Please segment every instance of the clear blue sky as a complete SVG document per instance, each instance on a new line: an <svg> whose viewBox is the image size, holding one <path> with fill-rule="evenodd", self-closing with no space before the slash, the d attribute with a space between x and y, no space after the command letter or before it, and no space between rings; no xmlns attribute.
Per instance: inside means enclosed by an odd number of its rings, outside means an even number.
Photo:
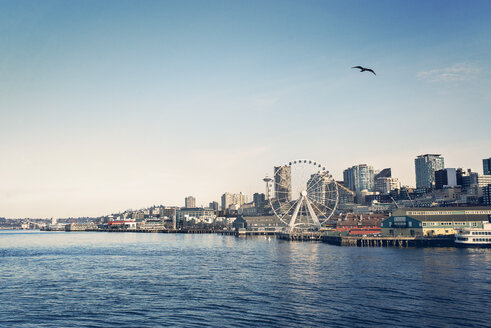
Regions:
<svg viewBox="0 0 491 328"><path fill-rule="evenodd" d="M264 175L272 173L272 167L296 158L310 158L324 163L338 180L344 168L365 162L379 169L390 166L404 184L414 185L414 156L423 153L442 153L447 167L466 167L482 173L482 158L491 157L491 1L106 1L45 1L0 1L0 140L0 216L12 217L93 216L156 204L183 205L185 195L194 195L200 205L218 199L223 192L262 192ZM351 69L355 64L373 68L378 76Z"/></svg>

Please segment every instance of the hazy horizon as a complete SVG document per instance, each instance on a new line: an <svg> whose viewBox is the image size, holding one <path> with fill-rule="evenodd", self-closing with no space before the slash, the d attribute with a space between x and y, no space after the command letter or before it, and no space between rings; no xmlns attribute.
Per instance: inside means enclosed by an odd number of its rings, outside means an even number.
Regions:
<svg viewBox="0 0 491 328"><path fill-rule="evenodd" d="M427 153L443 154L446 167L463 167L482 173L482 159L491 157L491 77L491 2L487 1L178 1L0 1L0 114L1 153L0 172L0 217L67 217L98 216L157 204L183 206L185 196L194 195L198 206L219 200L223 192L264 193L264 175L272 175L273 167L302 157L322 162L338 181L344 169L363 162L379 170L390 166L403 185L415 186L414 157ZM377 75L350 68L357 65L373 68Z"/></svg>

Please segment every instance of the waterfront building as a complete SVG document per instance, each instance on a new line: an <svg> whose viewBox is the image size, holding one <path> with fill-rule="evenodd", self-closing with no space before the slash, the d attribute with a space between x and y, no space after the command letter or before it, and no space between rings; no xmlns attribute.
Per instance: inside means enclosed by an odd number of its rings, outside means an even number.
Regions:
<svg viewBox="0 0 491 328"><path fill-rule="evenodd" d="M189 196L185 198L185 208L196 208L196 201L195 197L191 196Z"/></svg>
<svg viewBox="0 0 491 328"><path fill-rule="evenodd" d="M287 202L291 200L291 166L284 166L274 167L274 184L275 198L279 201L283 202Z"/></svg>
<svg viewBox="0 0 491 328"><path fill-rule="evenodd" d="M184 208L177 210L177 220L182 222L183 221L189 221L194 220L192 221L199 222L212 223L216 216L215 211L211 209L201 208Z"/></svg>
<svg viewBox="0 0 491 328"><path fill-rule="evenodd" d="M387 216L371 215L361 215L359 216L348 216L343 220L336 222L336 231L341 232L348 235L360 235L377 234L381 232L380 228L382 219L387 218Z"/></svg>
<svg viewBox="0 0 491 328"><path fill-rule="evenodd" d="M95 230L97 229L97 225L93 222L87 223L77 223L73 222L75 223L66 224L64 228L65 228L65 231L78 231Z"/></svg>
<svg viewBox="0 0 491 328"><path fill-rule="evenodd" d="M444 168L444 158L439 154L427 154L423 155L419 155L415 160L416 186L418 188L434 188L435 182L435 171L440 170Z"/></svg>
<svg viewBox="0 0 491 328"><path fill-rule="evenodd" d="M117 229L115 230L122 229L136 229L136 223L137 222L133 221L113 220L112 221L108 221L107 226L108 229Z"/></svg>
<svg viewBox="0 0 491 328"><path fill-rule="evenodd" d="M248 217L240 216L232 223L233 229L239 232L242 231L247 232L245 231L256 232L279 232L285 227L284 223L279 220L276 216L252 216Z"/></svg>
<svg viewBox="0 0 491 328"><path fill-rule="evenodd" d="M363 190L374 191L374 171L373 167L366 164L359 164L347 169L343 171L344 185L348 188L354 191L358 194Z"/></svg>
<svg viewBox="0 0 491 328"><path fill-rule="evenodd" d="M447 168L435 171L435 189L442 189L446 187L454 187L458 186L457 179L457 169L453 168Z"/></svg>
<svg viewBox="0 0 491 328"><path fill-rule="evenodd" d="M443 235L451 235L463 228L481 228L484 220L486 222L491 215L491 208L487 207L435 207L433 208L404 208L396 209L388 219L382 221L381 226L382 234L393 236L423 236L427 237Z"/></svg>
<svg viewBox="0 0 491 328"><path fill-rule="evenodd" d="M163 220L159 219L146 219L136 225L138 226L137 227L142 230L164 230L167 228L166 227Z"/></svg>
<svg viewBox="0 0 491 328"><path fill-rule="evenodd" d="M491 156L490 158L484 159L483 160L483 174L486 175L491 175Z"/></svg>

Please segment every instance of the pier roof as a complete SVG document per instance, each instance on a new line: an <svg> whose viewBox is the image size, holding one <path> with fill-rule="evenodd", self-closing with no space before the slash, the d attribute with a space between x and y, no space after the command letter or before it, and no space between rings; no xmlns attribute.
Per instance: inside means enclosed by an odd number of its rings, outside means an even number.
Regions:
<svg viewBox="0 0 491 328"><path fill-rule="evenodd" d="M435 207L433 208L410 208L398 209L393 212L391 216L408 216L421 221L488 221L489 217L491 217L491 207Z"/></svg>

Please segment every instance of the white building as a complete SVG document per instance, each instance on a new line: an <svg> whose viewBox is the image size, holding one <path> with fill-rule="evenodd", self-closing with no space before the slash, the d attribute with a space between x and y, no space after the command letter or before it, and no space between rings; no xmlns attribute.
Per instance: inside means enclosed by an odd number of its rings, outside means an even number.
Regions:
<svg viewBox="0 0 491 328"><path fill-rule="evenodd" d="M232 206L235 208L240 208L243 204L247 202L247 198L242 192L238 194L234 194L227 192L222 195L221 200L221 205L223 210L227 210L228 209Z"/></svg>
<svg viewBox="0 0 491 328"><path fill-rule="evenodd" d="M196 201L195 197L191 196L189 196L185 198L185 208L195 208L196 206Z"/></svg>

